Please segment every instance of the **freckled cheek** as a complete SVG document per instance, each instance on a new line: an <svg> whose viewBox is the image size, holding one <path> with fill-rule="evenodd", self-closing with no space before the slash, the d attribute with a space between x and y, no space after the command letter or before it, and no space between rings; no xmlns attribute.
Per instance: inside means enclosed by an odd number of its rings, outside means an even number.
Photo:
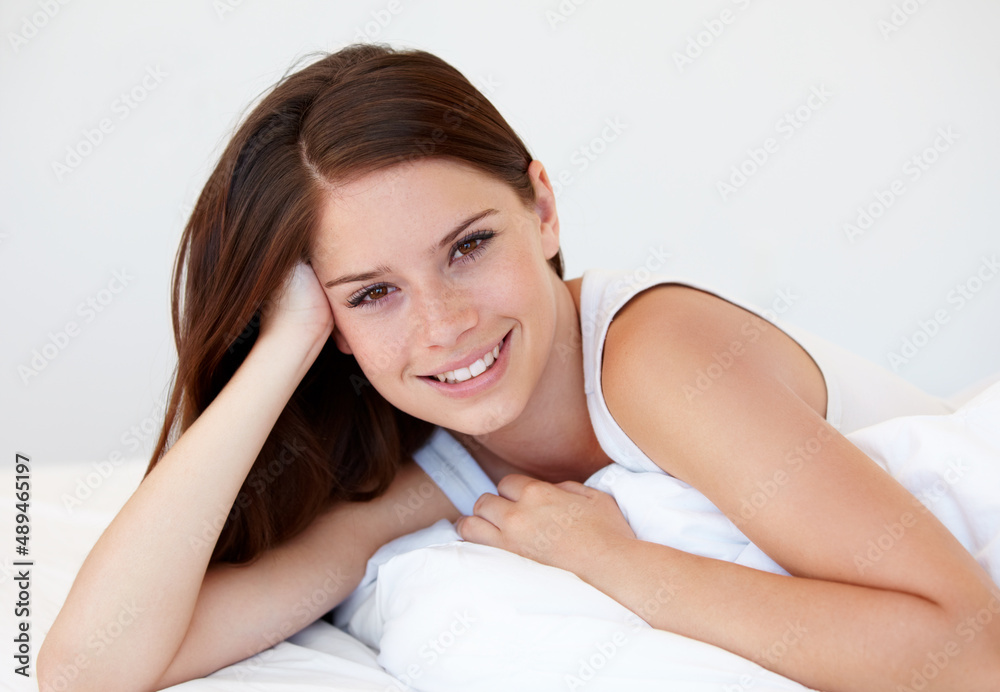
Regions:
<svg viewBox="0 0 1000 692"><path fill-rule="evenodd" d="M373 380L395 375L405 365L408 354L408 340L398 332L392 332L384 333L380 330L373 330L360 334L356 334L353 339L349 339L356 359L359 365L368 378Z"/></svg>
<svg viewBox="0 0 1000 692"><path fill-rule="evenodd" d="M496 287L495 291L485 299L484 303L496 316L520 318L523 314L526 304L525 296L518 286L510 282Z"/></svg>
<svg viewBox="0 0 1000 692"><path fill-rule="evenodd" d="M529 258L525 257L513 263L502 272L498 272L495 279L491 284L488 295L484 296L486 303L498 309L501 313L516 317L536 309L540 293L548 287L536 273L532 271Z"/></svg>

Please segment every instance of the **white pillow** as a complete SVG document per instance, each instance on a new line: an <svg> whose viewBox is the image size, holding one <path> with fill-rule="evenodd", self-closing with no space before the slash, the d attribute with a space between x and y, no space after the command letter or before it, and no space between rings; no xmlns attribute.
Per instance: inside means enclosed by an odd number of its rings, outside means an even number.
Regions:
<svg viewBox="0 0 1000 692"><path fill-rule="evenodd" d="M707 644L654 629L624 607L569 572L548 567L506 551L460 541L451 524L442 522L384 547L369 564L368 587L345 620L349 631L380 651L377 661L396 677L420 690L548 690L586 686L588 690L662 690L667 683L684 684L683 690L753 689L757 691L806 689L744 659ZM951 415L898 417L851 433L847 437L896 478L942 520L998 582L1000 558L1000 454L1000 382ZM633 525L647 532L668 524L674 533L662 542L691 545L693 550L740 563L755 546L739 551L732 532L719 529L719 517L681 493L676 507L651 502L652 509L631 507L643 501L641 487L656 497L670 490L639 475L625 477L605 468L587 483L613 492ZM671 598L684 596L665 583L642 612L669 607Z"/></svg>

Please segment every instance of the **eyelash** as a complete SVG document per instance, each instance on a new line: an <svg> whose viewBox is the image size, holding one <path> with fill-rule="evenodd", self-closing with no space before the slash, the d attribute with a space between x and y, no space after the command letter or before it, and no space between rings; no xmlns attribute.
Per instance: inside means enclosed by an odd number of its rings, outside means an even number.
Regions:
<svg viewBox="0 0 1000 692"><path fill-rule="evenodd" d="M474 250L460 258L458 262L475 261L496 233L492 231L479 231L470 234L458 241L452 248L452 255L463 245L477 240L481 240ZM361 307L365 309L372 309L376 304L384 299L364 301L365 296L376 290L389 286L385 282L364 287L350 296L347 300L349 308Z"/></svg>

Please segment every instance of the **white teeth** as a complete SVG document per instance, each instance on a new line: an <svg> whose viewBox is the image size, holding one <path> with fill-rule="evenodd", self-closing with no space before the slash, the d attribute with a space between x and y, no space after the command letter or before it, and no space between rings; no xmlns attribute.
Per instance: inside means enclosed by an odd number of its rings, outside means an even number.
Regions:
<svg viewBox="0 0 1000 692"><path fill-rule="evenodd" d="M476 361L467 367L435 375L435 378L442 382L447 382L452 384L468 380L481 374L487 370L495 361L499 354L503 341L492 349L492 351L487 353L484 357Z"/></svg>
<svg viewBox="0 0 1000 692"><path fill-rule="evenodd" d="M487 368L489 364L485 362L485 359L481 360L478 360L468 367L472 377L478 376L484 372Z"/></svg>

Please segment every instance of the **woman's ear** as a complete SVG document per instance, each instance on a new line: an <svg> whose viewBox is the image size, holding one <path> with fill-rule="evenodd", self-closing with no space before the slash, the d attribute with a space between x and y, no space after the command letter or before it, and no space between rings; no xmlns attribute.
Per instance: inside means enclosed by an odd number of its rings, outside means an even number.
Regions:
<svg viewBox="0 0 1000 692"><path fill-rule="evenodd" d="M540 220L541 242L546 259L551 259L559 252L559 222L556 207L555 193L542 163L534 159L529 165L527 172L533 186L535 195L534 212Z"/></svg>

